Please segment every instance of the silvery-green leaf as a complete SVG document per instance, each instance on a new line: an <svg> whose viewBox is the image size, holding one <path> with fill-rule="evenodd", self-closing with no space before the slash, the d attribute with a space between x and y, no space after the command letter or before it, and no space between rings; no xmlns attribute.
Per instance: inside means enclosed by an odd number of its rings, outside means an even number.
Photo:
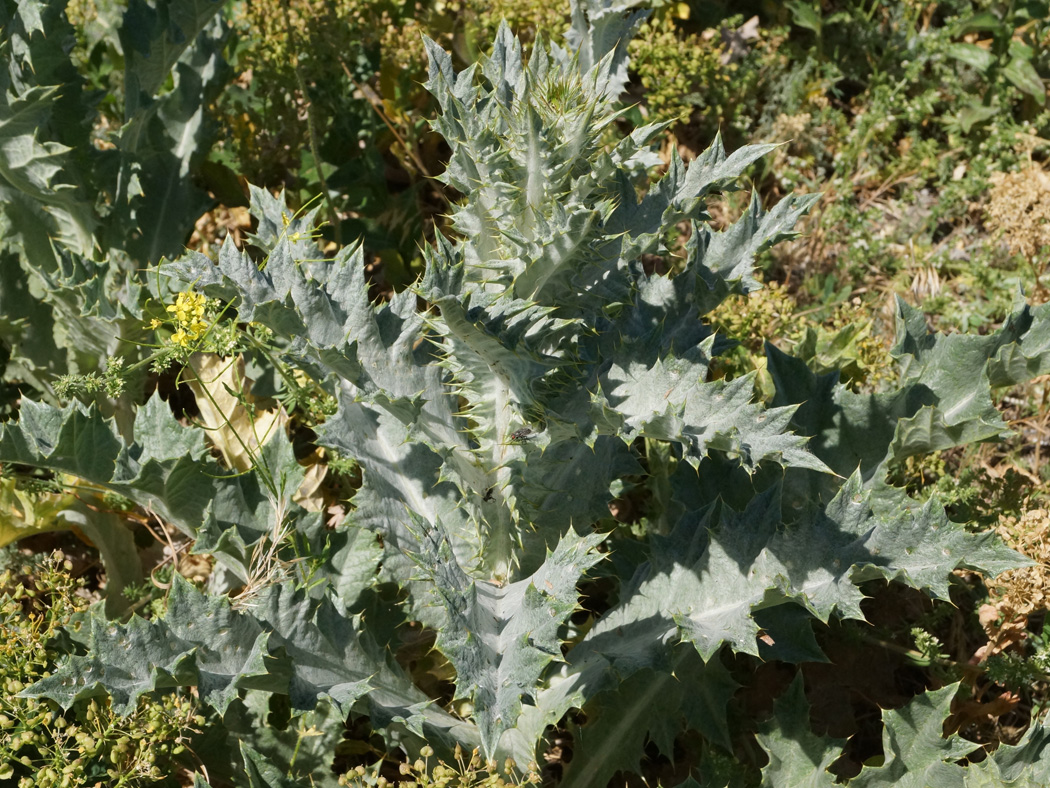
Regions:
<svg viewBox="0 0 1050 788"><path fill-rule="evenodd" d="M23 691L26 697L50 697L67 709L77 699L109 693L115 711L125 716L134 710L140 696L153 690L182 686L197 686L201 699L223 712L242 686L279 691L288 683L268 658L268 634L252 617L233 611L225 599L209 597L197 591L176 573L165 619L153 623L134 616L127 624L108 622L96 615L91 617L87 656L71 655L51 675Z"/></svg>
<svg viewBox="0 0 1050 788"><path fill-rule="evenodd" d="M438 527L421 534L420 571L429 576L448 611L447 623L438 631L438 645L456 669L458 696L472 700L485 752L495 752L502 733L516 724L523 702L528 703L545 667L553 660L561 660L558 630L577 606L576 585L583 573L600 559L594 548L604 539L600 534L580 538L572 532L562 539L534 574L507 585L473 582L456 560L446 535Z"/></svg>
<svg viewBox="0 0 1050 788"><path fill-rule="evenodd" d="M975 745L954 734L945 738L943 734L944 722L949 714L951 702L958 689L958 685L950 685L941 689L928 691L917 696L902 709L883 711L883 747L885 760L882 766L866 768L850 782L858 788L870 788L874 786L899 786L903 788L926 788L931 785L962 788L966 783L966 771L954 762L974 751Z"/></svg>
<svg viewBox="0 0 1050 788"><path fill-rule="evenodd" d="M799 673L786 691L775 701L773 718L763 725L757 737L759 743L769 756L769 763L763 770L762 788L831 788L835 783L835 777L826 770L840 754L846 740L820 737L812 732L809 717L809 707L803 688L802 677Z"/></svg>

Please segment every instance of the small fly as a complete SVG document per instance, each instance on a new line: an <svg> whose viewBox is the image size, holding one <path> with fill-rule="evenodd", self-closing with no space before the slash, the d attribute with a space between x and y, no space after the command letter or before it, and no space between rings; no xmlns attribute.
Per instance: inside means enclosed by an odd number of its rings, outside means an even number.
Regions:
<svg viewBox="0 0 1050 788"><path fill-rule="evenodd" d="M523 427L513 432L510 437L510 441L513 443L524 443L528 441L533 433L532 429L528 427Z"/></svg>

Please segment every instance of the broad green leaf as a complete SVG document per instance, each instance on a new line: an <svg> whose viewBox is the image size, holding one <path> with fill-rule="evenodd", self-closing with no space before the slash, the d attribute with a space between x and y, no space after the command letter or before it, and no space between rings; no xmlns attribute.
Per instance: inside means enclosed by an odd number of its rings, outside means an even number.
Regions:
<svg viewBox="0 0 1050 788"><path fill-rule="evenodd" d="M974 44L964 43L950 44L946 51L948 56L965 64L981 72L985 72L995 64L995 56L989 51Z"/></svg>
<svg viewBox="0 0 1050 788"><path fill-rule="evenodd" d="M352 705L372 687L371 678L377 667L359 644L360 624L355 619L342 615L324 599L314 601L293 589L290 584L269 587L254 604L252 611L253 618L275 635L289 662L287 690L294 710L312 711L319 699L328 699L343 716L348 715Z"/></svg>
<svg viewBox="0 0 1050 788"><path fill-rule="evenodd" d="M54 338L56 326L53 312L49 305L37 299L20 261L21 256L9 251L2 251L0 255L0 312L3 316L0 326L0 335L10 349L11 355L4 372L5 380L23 380L38 390L47 390L41 378L49 379L63 373L66 368L67 354L64 348L57 347Z"/></svg>
<svg viewBox="0 0 1050 788"><path fill-rule="evenodd" d="M773 718L762 726L757 736L758 741L769 757L769 763L763 770L762 788L829 788L837 782L827 769L840 754L846 740L819 737L812 732L809 720L809 705L805 697L801 674L798 674L790 686L775 702Z"/></svg>
<svg viewBox="0 0 1050 788"><path fill-rule="evenodd" d="M286 776L261 753L242 741L239 746L250 788L295 788L301 783Z"/></svg>
<svg viewBox="0 0 1050 788"><path fill-rule="evenodd" d="M993 32L1001 30L1005 24L1004 20L991 11L983 11L964 18L953 26L952 31L954 36L963 36L968 33L978 31L986 31Z"/></svg>
<svg viewBox="0 0 1050 788"><path fill-rule="evenodd" d="M691 264L696 265L708 286L717 292L721 283L739 283L746 293L760 286L751 274L755 257L760 252L779 242L795 237L794 227L801 216L805 215L819 199L819 195L790 196L783 199L767 212L763 208L756 189L748 207L740 219L722 232L712 232L708 227L696 228L695 241L691 236L689 248Z"/></svg>
<svg viewBox="0 0 1050 788"><path fill-rule="evenodd" d="M1045 105L1046 99L1046 88L1042 79L1033 65L1030 58L1026 58L1019 56L1013 56L1002 69L1003 75L1016 87L1023 92L1032 96Z"/></svg>
<svg viewBox="0 0 1050 788"><path fill-rule="evenodd" d="M327 699L344 719L352 707L369 715L376 730L389 728L407 730L419 737L449 748L458 741L468 749L478 745L477 729L437 707L416 687L398 664L377 646L363 627L360 617L348 615L325 595L315 600L287 583L266 588L252 604L251 615L270 635L271 652L280 663L279 674L286 677L286 688L293 710L307 712L314 710L319 701Z"/></svg>
<svg viewBox="0 0 1050 788"><path fill-rule="evenodd" d="M145 0L131 1L120 33L125 59L126 99L125 109L126 123L120 128L121 173L115 198L131 234L120 247L116 238L107 238L107 244L127 249L133 258L152 264L182 249L196 221L211 204L211 199L193 180L214 140L214 130L208 120L208 107L217 99L231 76L221 53L228 30L215 16L222 6L217 0L156 0L154 8ZM171 74L174 88L162 96L153 95Z"/></svg>
<svg viewBox="0 0 1050 788"><path fill-rule="evenodd" d="M855 394L837 382L837 375L816 376L803 363L767 345L768 368L776 386L775 406L799 405L790 424L796 433L813 437L809 448L835 472L845 477L859 467L867 487L883 482L886 461L998 437L1008 429L992 402L991 388L1017 384L1050 371L1050 310L1045 305L1021 310L1008 318L1001 329L984 336L928 334L923 314L899 301L896 354L901 366L899 389L877 394Z"/></svg>
<svg viewBox="0 0 1050 788"><path fill-rule="evenodd" d="M124 463L118 463L122 471L133 471L133 463L139 465L151 459L159 462L179 459L184 456L199 457L205 452L205 435L202 430L182 428L173 417L170 407L158 395L149 399L136 410L133 434L135 450L124 455Z"/></svg>
<svg viewBox="0 0 1050 788"><path fill-rule="evenodd" d="M0 439L0 454L6 462L17 462L59 470L94 481L112 478L121 441L93 407L87 408L78 404L60 410L28 400L20 408L19 421L15 424L5 424Z"/></svg>
<svg viewBox="0 0 1050 788"><path fill-rule="evenodd" d="M976 745L955 735L943 737L944 720L948 717L951 702L958 689L958 685L950 685L942 689L930 691L917 696L902 709L883 712L883 744L885 763L878 767L867 767L849 783L860 788L868 788L872 786L898 786L902 788L916 788L964 786L966 774L955 762L973 751Z"/></svg>
<svg viewBox="0 0 1050 788"><path fill-rule="evenodd" d="M653 559L620 589L620 603L607 612L566 656L567 665L557 680L536 696L536 712L523 713L520 735L527 738L600 691L611 690L640 669L670 672L670 648L685 640L706 660L728 643L734 650L759 655L759 625L752 613L761 610L763 624L776 632L778 610L788 610L790 625L798 626L797 605L823 621L833 615L862 619L860 584L872 579L898 580L946 598L951 571L960 566L989 565L996 571L1025 561L989 535L973 535L949 521L935 502L918 511L896 506L876 513L855 474L825 508L811 505L784 524L778 489L757 496L744 511L737 513L725 507L715 528L710 513L685 515L669 538L654 537Z"/></svg>
<svg viewBox="0 0 1050 788"><path fill-rule="evenodd" d="M704 735L708 742L715 743L727 749L732 749L727 707L740 685L734 679L718 653L705 663L684 646L686 653L672 675L681 683L679 696L686 727ZM665 731L662 743L656 735L657 726L661 726L663 719L657 719L649 735L668 757L673 757L673 731Z"/></svg>
<svg viewBox="0 0 1050 788"><path fill-rule="evenodd" d="M346 608L353 608L361 593L376 584L383 550L374 534L356 525L343 523L329 534L327 548L328 558L319 572L328 578L334 597Z"/></svg>
<svg viewBox="0 0 1050 788"><path fill-rule="evenodd" d="M759 657L766 662L774 660L793 663L812 662L828 662L827 658L819 646L814 633L814 618L803 606L795 604L784 604L753 611L752 616L759 627L761 632L758 643Z"/></svg>
<svg viewBox="0 0 1050 788"><path fill-rule="evenodd" d="M967 787L982 785L997 785L1004 784L1021 788L1036 788L1047 783L1050 778L1050 753L1046 750L1050 741L1050 731L1044 723L1033 723L1017 745L1011 746L1004 743L999 746L990 758L978 764L968 766Z"/></svg>
<svg viewBox="0 0 1050 788"><path fill-rule="evenodd" d="M54 252L48 248L48 241L52 239L77 253L86 255L92 252L92 236L96 222L90 203L86 202L74 184L64 182L61 176L72 163L72 149L65 144L40 138L39 129L48 127L52 113L57 109L59 93L54 87L33 87L13 100L6 100L0 107L0 178L7 187L8 214L24 219L34 218L31 224L11 221L10 232L30 251L33 264L45 268L55 266Z"/></svg>
<svg viewBox="0 0 1050 788"><path fill-rule="evenodd" d="M944 737L943 730L957 686L952 686L918 695L900 710L883 711L883 735L884 763L880 766L866 766L858 776L848 781L849 786L891 785L984 788L999 786L1026 788L1044 785L1050 768L1050 758L1046 757L1047 731L1042 725L1033 725L1016 746L1001 744L992 755L976 763L965 765L958 762L974 750L975 745L955 735ZM763 771L763 786L830 786L835 782L826 769L841 753L846 741L819 737L811 732L808 709L798 676L790 687L776 702L774 716L759 733L758 740L769 756L771 762Z"/></svg>
<svg viewBox="0 0 1050 788"><path fill-rule="evenodd" d="M224 727L243 745L251 748L259 757L255 764L264 763L277 769L280 775L294 785L308 784L315 788L338 788L338 779L332 768L335 751L343 736L345 719L330 703L322 701L313 711L293 716L286 726L280 727L268 723L271 706L268 693L252 690L245 693L245 712L242 719L232 707L223 718Z"/></svg>
<svg viewBox="0 0 1050 788"><path fill-rule="evenodd" d="M29 401L22 403L18 421L5 423L0 431L0 462L19 463L66 473L112 491L153 512L189 536L197 538L196 550L216 552L216 557L245 580L251 572L252 548L273 534L279 509L287 529L296 530L321 549L320 518L307 515L297 504L288 503L302 475L286 436L281 435L261 456L263 468L234 474L208 459L201 429L179 425L163 402L156 398L139 409L132 430L144 443L123 440L112 420L103 419L96 408L74 403L61 410ZM275 478L282 483L277 489L270 482ZM282 504L274 494L285 496Z"/></svg>
<svg viewBox="0 0 1050 788"><path fill-rule="evenodd" d="M218 0L130 0L124 18L120 37L124 55L125 67L126 115L129 119L156 94L182 55L223 6Z"/></svg>
<svg viewBox="0 0 1050 788"><path fill-rule="evenodd" d="M399 582L406 584L415 572L405 553L418 551L418 541L411 524L414 516L430 523L441 522L454 539L460 560L467 565L476 560L476 538L460 502L460 495L455 485L442 479L442 457L423 443L413 443L408 440L409 428L399 419L388 411L351 401L345 396L337 414L326 422L319 438L320 442L358 460L363 468L363 485L356 495L352 523L380 535L387 549L383 573ZM481 481L476 488L483 491L485 482Z"/></svg>
<svg viewBox="0 0 1050 788"><path fill-rule="evenodd" d="M568 765L562 783L569 788L598 788L606 785L618 771L638 773L647 736L647 723L651 713L664 718L678 710L667 706L674 706L679 689L673 676L666 672L645 670L637 673L620 683L616 690L600 694L586 708L594 721L573 732L573 762Z"/></svg>
<svg viewBox="0 0 1050 788"><path fill-rule="evenodd" d="M226 598L203 594L176 574L164 618L149 623L135 616L127 624L111 623L96 614L90 618L87 656L69 655L52 675L26 689L26 697L49 697L67 708L76 700L108 693L118 714L130 714L143 692L179 686L196 687L202 699L223 713L243 689L254 689L287 696L294 711L311 712L321 700L329 701L342 717L367 694L365 709L379 729L396 723L422 737L474 747L477 742L475 728L432 706L399 667L376 647L361 630L359 619L344 615L326 598L314 600L287 584L267 587L246 610L235 610Z"/></svg>
<svg viewBox="0 0 1050 788"><path fill-rule="evenodd" d="M647 739L655 743L662 754L673 759L675 738L685 729L698 730L710 741L731 749L726 707L738 687L718 654L706 663L689 647L680 647L671 663L672 670L643 670L626 679L616 689L600 694L584 707L589 722L574 732L574 754L563 778L565 787L580 788L605 786L616 771L637 772L640 757Z"/></svg>
<svg viewBox="0 0 1050 788"><path fill-rule="evenodd" d="M253 687L277 692L287 685L287 679L273 670L272 660L267 660L269 635L254 618L231 609L226 599L206 596L175 574L165 619L151 623L135 616L126 624L107 622L98 615L91 616L87 656L70 655L53 674L28 688L22 695L29 697L49 697L67 709L75 700L109 693L114 710L123 716L132 712L143 693L180 686L196 686L202 699L223 713L240 688Z"/></svg>
<svg viewBox="0 0 1050 788"><path fill-rule="evenodd" d="M992 357L988 375L991 384L996 387L1015 385L1047 373L1050 369L1050 305L1026 306L1006 319L1001 330L1002 341Z"/></svg>

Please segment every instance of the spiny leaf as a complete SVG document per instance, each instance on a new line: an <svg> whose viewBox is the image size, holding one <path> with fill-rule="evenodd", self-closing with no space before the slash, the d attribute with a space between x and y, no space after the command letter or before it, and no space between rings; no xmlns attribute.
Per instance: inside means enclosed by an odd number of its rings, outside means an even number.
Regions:
<svg viewBox="0 0 1050 788"><path fill-rule="evenodd" d="M165 255L176 254L186 240L197 218L208 208L211 199L192 179L214 140L214 131L208 122L207 109L217 98L231 77L222 53L228 29L216 15L222 9L219 0L131 0L119 31L125 69L125 122L119 132L120 176L113 189L117 216L108 228L112 237L126 231L126 237L105 239L106 245L126 250L134 259L156 265ZM175 85L171 91L156 95L169 76Z"/></svg>
<svg viewBox="0 0 1050 788"><path fill-rule="evenodd" d="M250 788L294 788L301 783L287 777L263 755L243 741L240 741L240 748Z"/></svg>
<svg viewBox="0 0 1050 788"><path fill-rule="evenodd" d="M762 788L829 788L835 784L835 778L826 770L840 754L846 740L819 737L811 731L809 720L809 705L805 698L801 672L785 692L775 701L773 718L762 727L756 739L769 756L769 763L763 770Z"/></svg>
<svg viewBox="0 0 1050 788"><path fill-rule="evenodd" d="M250 548L273 533L277 502L261 473L283 481L281 488L289 499L302 475L286 436L281 435L260 458L267 467L235 475L206 458L202 432L180 425L163 402L156 397L139 410L132 430L142 442L122 438L112 420L103 419L96 408L73 403L62 409L27 401L21 405L19 421L5 423L0 431L0 462L12 462L68 473L125 497L154 512L189 536L198 538L197 550L217 550L219 559L244 578L249 574ZM305 516L301 508L286 501L282 507L290 528L300 527L305 536L315 521ZM228 553L220 546L225 543L238 548Z"/></svg>
<svg viewBox="0 0 1050 788"><path fill-rule="evenodd" d="M7 461L47 467L96 481L109 480L113 474L121 442L112 429L99 415L95 406L85 407L78 403L61 410L27 400L21 407L19 423L5 425L0 440L0 451Z"/></svg>
<svg viewBox="0 0 1050 788"><path fill-rule="evenodd" d="M601 535L578 537L570 531L532 576L504 586L472 582L456 560L446 536L437 528L427 531L421 539L420 569L432 579L449 613L447 624L438 632L438 645L457 670L457 693L472 700L479 725L483 750L489 758L495 754L502 732L515 725L524 699L527 703L547 663L561 658L558 630L577 606L576 584L584 572L601 558L593 549L604 539Z"/></svg>
<svg viewBox="0 0 1050 788"><path fill-rule="evenodd" d="M328 534L328 558L318 572L329 579L334 597L346 608L352 608L362 592L376 583L383 550L374 534L356 525L345 523Z"/></svg>
<svg viewBox="0 0 1050 788"><path fill-rule="evenodd" d="M151 623L134 616L128 624L108 623L97 615L91 618L87 656L70 655L53 674L23 691L26 697L50 697L66 708L78 699L109 693L115 711L125 716L134 710L140 696L153 690L182 686L197 686L202 699L223 713L242 686L281 692L287 681L272 672L266 656L268 635L253 618L232 611L225 600L201 594L176 573L165 619Z"/></svg>
<svg viewBox="0 0 1050 788"><path fill-rule="evenodd" d="M566 788L604 787L616 771L637 772L640 757L647 739L657 745L661 753L673 761L675 738L685 729L697 730L710 740L727 748L731 747L726 707L738 687L718 655L705 663L693 649L680 646L671 662L671 670L643 670L626 679L613 690L601 693L584 707L589 723L574 732L573 758L562 781Z"/></svg>
<svg viewBox="0 0 1050 788"><path fill-rule="evenodd" d="M637 27L648 15L649 11L632 11L641 4L635 0L570 0L572 26L566 34L566 41L573 55L578 58L580 70L589 76L597 93L610 102L619 99L628 78L627 69L628 65L627 44ZM570 54L555 50L554 54L562 63L569 60Z"/></svg>
<svg viewBox="0 0 1050 788"><path fill-rule="evenodd" d="M734 650L759 655L759 625L752 613L761 609L764 622L777 626L776 615L781 608L792 612L790 622L797 626L796 604L823 621L834 615L862 619L860 584L874 578L902 580L946 597L948 577L957 566L989 563L996 567L1025 560L986 535L972 535L947 520L942 508L933 503L917 513L904 508L890 514L874 512L857 476L852 477L827 508L813 506L784 525L778 488L757 496L740 514L724 507L717 528L713 528L711 511L686 514L669 537L654 537L653 559L620 589L620 603L607 612L568 654L564 676L537 696L537 713L527 715L521 727L529 731L558 719L564 712L646 668L667 673L671 648L681 640L688 641L706 661L727 642Z"/></svg>
<svg viewBox="0 0 1050 788"><path fill-rule="evenodd" d="M241 743L256 753L252 763L246 759L250 777L253 765L260 768L271 767L290 785L309 785L313 788L338 788L339 780L333 769L333 754L343 737L345 718L331 703L321 701L313 711L294 716L284 728L267 723L271 710L270 697L267 693L251 690L246 692L243 704L231 707L223 719L224 727Z"/></svg>
<svg viewBox="0 0 1050 788"><path fill-rule="evenodd" d="M783 199L767 213L762 207L756 191L752 191L752 201L741 218L724 231L715 233L706 228L697 233L695 247L691 247L690 264L695 265L710 288L717 291L721 283L731 284L739 282L746 293L759 287L750 273L758 253L776 243L795 236L794 227L799 219L819 200L820 195L790 196Z"/></svg>
<svg viewBox="0 0 1050 788"><path fill-rule="evenodd" d="M459 505L460 495L454 484L442 480L442 457L423 443L413 443L407 440L411 428L389 412L344 397L336 415L328 419L320 435L320 442L358 460L364 468L362 487L355 496L356 509L352 516L353 522L380 535L387 546L384 572L400 583L407 583L412 575L411 563L403 553L418 551L417 538L411 527L413 518L421 518L429 523L441 521L452 534L464 565L473 560L477 550L476 538L464 511Z"/></svg>
<svg viewBox="0 0 1050 788"><path fill-rule="evenodd" d="M422 738L450 748L457 742L470 749L478 744L477 727L451 715L432 703L412 682L401 667L377 644L363 627L360 617L347 615L326 596L315 599L287 584L269 587L259 598L252 611L253 616L271 632L271 649L286 663L287 689L293 710L312 711L320 700L327 699L344 718L357 702L371 719L374 728L396 738L406 730Z"/></svg>
<svg viewBox="0 0 1050 788"><path fill-rule="evenodd" d="M133 116L143 102L156 93L178 60L208 23L222 8L220 0L157 0L152 4L142 0L130 0L121 31L121 40L124 54L128 117Z"/></svg>
<svg viewBox="0 0 1050 788"><path fill-rule="evenodd" d="M78 699L109 693L119 714L130 714L143 692L179 686L195 686L202 699L223 713L243 689L255 689L288 696L294 710L311 712L320 700L329 700L343 717L367 694L368 711L379 727L399 723L418 734L472 746L477 741L473 728L431 705L405 674L361 630L359 619L345 616L325 597L314 601L288 584L269 587L255 601L250 613L233 610L226 598L203 594L176 574L164 618L149 623L135 616L128 624L109 623L97 615L91 617L87 656L70 655L52 675L24 691L27 697L50 697L67 708Z"/></svg>
<svg viewBox="0 0 1050 788"><path fill-rule="evenodd" d="M958 685L950 685L939 690L929 691L918 696L902 709L883 712L883 745L885 761L881 767L866 767L850 784L860 788L876 786L897 786L901 788L926 788L930 786L965 786L965 772L954 761L975 750L975 745L954 735L943 737L944 722L950 712L950 704L958 689Z"/></svg>
<svg viewBox="0 0 1050 788"><path fill-rule="evenodd" d="M902 365L900 388L883 393L858 395L837 382L837 375L816 376L802 363L767 344L767 363L776 387L774 406L799 405L791 424L798 434L813 436L810 449L835 472L845 477L859 467L868 488L883 484L888 461L975 441L991 439L1004 433L1006 426L991 399L991 387L1014 385L1050 370L1050 310L1047 306L1025 307L1007 319L1001 329L983 336L928 334L922 314L901 302L899 306L897 349Z"/></svg>
<svg viewBox="0 0 1050 788"><path fill-rule="evenodd" d="M1050 753L1047 748L1050 743L1050 729L1043 721L1031 725L1017 745L1013 746L1002 743L990 757L980 763L969 765L967 773L967 787L1009 785L1018 788L1038 788L1050 782Z"/></svg>
<svg viewBox="0 0 1050 788"><path fill-rule="evenodd" d="M1050 360L1039 347L1044 345L1050 311L1045 305L1029 315L1028 307L1010 319L1003 328L986 336L927 334L924 315L898 299L897 341L894 351L901 361L901 384L923 388L932 393L935 403L899 424L891 449L897 459L916 454L1005 435L1007 427L991 400L991 375L994 369L998 384L1021 382L1025 378L1015 379L1004 362L990 363L993 359L1027 357L1031 354L1035 365L1011 363L1014 372L1026 375L1030 369L1040 375L1050 369Z"/></svg>
<svg viewBox="0 0 1050 788"><path fill-rule="evenodd" d="M622 419L625 439L636 435L682 443L688 459L695 465L712 450L724 451L750 469L768 459L788 465L825 471L825 465L805 450L806 439L786 432L793 411L782 409L767 409L751 403L753 393L751 378L746 377L727 383L722 380L704 382L707 370L699 364L683 359L660 359L649 369L637 364L625 369L614 364L602 379L603 392L609 404Z"/></svg>

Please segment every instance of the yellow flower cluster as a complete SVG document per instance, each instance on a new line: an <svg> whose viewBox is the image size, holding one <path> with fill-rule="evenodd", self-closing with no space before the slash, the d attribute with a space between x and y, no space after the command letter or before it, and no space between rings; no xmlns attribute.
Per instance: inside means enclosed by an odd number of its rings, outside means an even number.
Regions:
<svg viewBox="0 0 1050 788"><path fill-rule="evenodd" d="M182 347L188 347L190 342L199 339L207 329L208 325L204 319L206 304L205 295L195 292L191 289L178 294L175 304L166 307L167 311L173 314L176 330L171 337L171 342L175 345ZM162 321L153 318L149 327L154 330L161 325Z"/></svg>

